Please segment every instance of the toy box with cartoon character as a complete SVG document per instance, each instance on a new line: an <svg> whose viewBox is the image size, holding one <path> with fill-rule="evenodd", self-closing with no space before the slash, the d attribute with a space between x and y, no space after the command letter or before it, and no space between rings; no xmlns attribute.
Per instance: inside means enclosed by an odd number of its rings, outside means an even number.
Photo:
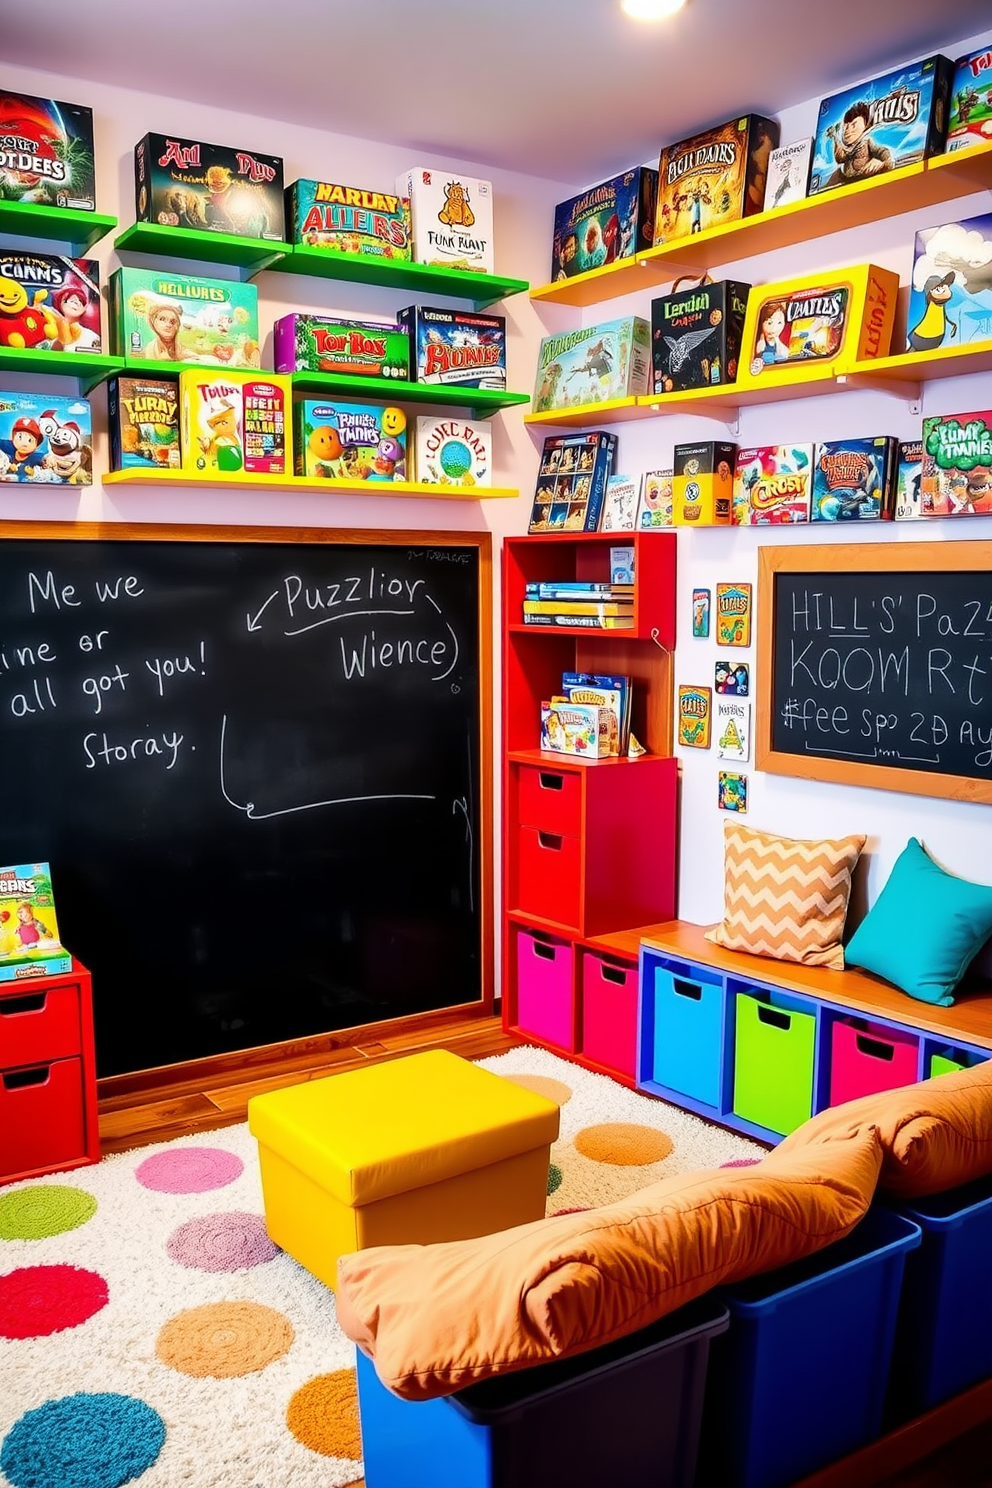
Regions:
<svg viewBox="0 0 992 1488"><path fill-rule="evenodd" d="M992 514L992 410L931 416L924 419L921 500L923 516L971 516Z"/></svg>
<svg viewBox="0 0 992 1488"><path fill-rule="evenodd" d="M921 440L899 442L898 451L894 514L895 521L916 520L923 516L922 501L922 483L923 445Z"/></svg>
<svg viewBox="0 0 992 1488"><path fill-rule="evenodd" d="M283 159L278 157L149 132L135 147L136 221L280 242L285 238Z"/></svg>
<svg viewBox="0 0 992 1488"><path fill-rule="evenodd" d="M988 144L992 138L992 47L988 46L957 60L952 82L948 117L949 125L945 152L950 153L976 145Z"/></svg>
<svg viewBox="0 0 992 1488"><path fill-rule="evenodd" d="M733 443L708 441L689 444L677 444L674 449L673 500L673 521L675 526L728 525L731 520L731 515L736 447Z"/></svg>
<svg viewBox="0 0 992 1488"><path fill-rule="evenodd" d="M410 204L405 196L334 182L300 179L286 188L286 217L291 241L305 246L382 259L410 261L412 254Z"/></svg>
<svg viewBox="0 0 992 1488"><path fill-rule="evenodd" d="M556 696L541 703L540 749L544 750L583 756L594 759L616 756L616 719L610 707L574 703L566 696Z"/></svg>
<svg viewBox="0 0 992 1488"><path fill-rule="evenodd" d="M61 975L71 971L72 959L60 942L49 863L35 863L0 867L0 982L17 981L48 975Z"/></svg>
<svg viewBox="0 0 992 1488"><path fill-rule="evenodd" d="M4 250L0 254L0 347L64 352L100 352L102 348L99 273L99 265L95 260L71 258L41 253Z"/></svg>
<svg viewBox="0 0 992 1488"><path fill-rule="evenodd" d="M550 279L554 281L574 276L632 255L653 245L658 172L652 167L638 167L627 171L566 200L555 207L551 272Z"/></svg>
<svg viewBox="0 0 992 1488"><path fill-rule="evenodd" d="M933 55L823 99L818 112L809 185L809 196L865 180L943 152L947 128L949 95L954 66L945 56Z"/></svg>
<svg viewBox="0 0 992 1488"><path fill-rule="evenodd" d="M618 439L612 432L592 430L545 437L528 531L534 533L561 531L598 531L608 477L612 474Z"/></svg>
<svg viewBox="0 0 992 1488"><path fill-rule="evenodd" d="M755 114L742 116L664 148L660 154L654 234L655 246L756 214L763 210L768 157L781 138L777 121Z"/></svg>
<svg viewBox="0 0 992 1488"><path fill-rule="evenodd" d="M120 375L108 380L108 411L111 469L115 471L132 468L157 469L180 468L179 390L178 377L148 378Z"/></svg>
<svg viewBox="0 0 992 1488"><path fill-rule="evenodd" d="M542 338L540 345L533 408L534 413L618 399L649 392L650 379L650 325L644 317L633 316Z"/></svg>
<svg viewBox="0 0 992 1488"><path fill-rule="evenodd" d="M920 230L915 235L914 258L907 318L907 351L929 352L944 346L960 347L992 337L992 213Z"/></svg>
<svg viewBox="0 0 992 1488"><path fill-rule="evenodd" d="M732 503L732 524L737 525L783 525L810 521L813 444L798 444L743 448L738 448L735 464Z"/></svg>
<svg viewBox="0 0 992 1488"><path fill-rule="evenodd" d="M418 482L469 487L492 485L492 431L490 422L469 420L447 416L417 416L416 423L414 477Z"/></svg>
<svg viewBox="0 0 992 1488"><path fill-rule="evenodd" d="M296 371L329 372L341 375L367 378L371 381L407 380L409 376L410 350L409 337L405 329L394 323L353 320L327 315L294 312L275 320L273 337L276 372L289 373Z"/></svg>
<svg viewBox="0 0 992 1488"><path fill-rule="evenodd" d="M337 401L304 399L296 403L294 410L296 473L301 476L355 481L386 482L407 480L407 420L404 411L392 405L346 403Z"/></svg>
<svg viewBox="0 0 992 1488"><path fill-rule="evenodd" d="M505 318L491 313L444 309L426 306L411 306L397 312L398 323L409 331L413 381L449 386L474 387L506 391L506 351Z"/></svg>
<svg viewBox="0 0 992 1488"><path fill-rule="evenodd" d="M887 436L823 442L816 445L813 475L812 518L814 522L838 522L869 519L892 518L899 441Z"/></svg>
<svg viewBox="0 0 992 1488"><path fill-rule="evenodd" d="M396 190L409 200L412 225L413 256L414 262L494 275L493 191L491 182L431 168L412 167L398 177Z"/></svg>
<svg viewBox="0 0 992 1488"><path fill-rule="evenodd" d="M84 398L0 391L0 480L7 482L22 481L42 485L92 485L92 425L90 403Z"/></svg>
<svg viewBox="0 0 992 1488"><path fill-rule="evenodd" d="M112 273L109 286L113 352L129 361L203 365L233 370L260 366L258 323L258 292L256 286L232 280L216 280L157 270L121 268Z"/></svg>
<svg viewBox="0 0 992 1488"><path fill-rule="evenodd" d="M288 474L292 473L291 378L274 374L214 372L188 369L181 372L179 380L182 468L197 473Z"/></svg>
<svg viewBox="0 0 992 1488"><path fill-rule="evenodd" d="M659 394L733 382L737 375L741 338L750 286L733 280L716 283L702 283L653 299L651 304L653 392Z"/></svg>
<svg viewBox="0 0 992 1488"><path fill-rule="evenodd" d="M95 211L93 110L83 106L0 89L0 199L82 211Z"/></svg>

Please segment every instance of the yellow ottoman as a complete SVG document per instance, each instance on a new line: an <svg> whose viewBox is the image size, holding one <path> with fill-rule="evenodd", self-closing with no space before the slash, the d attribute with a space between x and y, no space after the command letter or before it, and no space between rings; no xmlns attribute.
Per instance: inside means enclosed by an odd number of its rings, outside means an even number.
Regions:
<svg viewBox="0 0 992 1488"><path fill-rule="evenodd" d="M335 1287L338 1256L381 1244L423 1243L476 1237L545 1216L550 1146L559 1133L559 1108L555 1102L444 1050L434 1050L254 1096L248 1103L248 1127L258 1141L266 1223L271 1239L328 1286Z"/></svg>

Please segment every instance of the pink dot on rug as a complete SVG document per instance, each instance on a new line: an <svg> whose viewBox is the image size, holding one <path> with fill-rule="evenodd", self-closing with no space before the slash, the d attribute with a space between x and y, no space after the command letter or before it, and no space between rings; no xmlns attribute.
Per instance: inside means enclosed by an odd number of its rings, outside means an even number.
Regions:
<svg viewBox="0 0 992 1488"><path fill-rule="evenodd" d="M208 1272L230 1272L266 1264L281 1252L267 1235L263 1216L244 1212L227 1212L194 1218L177 1227L169 1238L166 1247L169 1257L179 1265Z"/></svg>
<svg viewBox="0 0 992 1488"><path fill-rule="evenodd" d="M240 1176L244 1167L242 1160L229 1150L207 1147L182 1147L156 1153L140 1164L135 1171L135 1177L142 1186L158 1192L181 1194L205 1192L228 1185Z"/></svg>
<svg viewBox="0 0 992 1488"><path fill-rule="evenodd" d="M727 1161L719 1166L722 1168L740 1168L755 1165L761 1161L761 1159L755 1158L740 1158Z"/></svg>
<svg viewBox="0 0 992 1488"><path fill-rule="evenodd" d="M21 1268L0 1277L0 1337L11 1339L39 1338L79 1326L105 1306L108 1300L107 1282L95 1272L67 1265L48 1265Z"/></svg>

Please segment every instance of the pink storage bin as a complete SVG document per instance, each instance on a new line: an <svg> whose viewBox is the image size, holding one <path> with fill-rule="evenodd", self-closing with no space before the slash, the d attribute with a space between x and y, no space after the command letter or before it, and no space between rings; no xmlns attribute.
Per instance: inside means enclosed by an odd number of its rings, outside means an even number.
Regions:
<svg viewBox="0 0 992 1488"><path fill-rule="evenodd" d="M633 1078L635 1073L637 1034L638 989L638 970L636 965L625 965L606 960L591 952L584 952L582 958L582 1053L587 1059L608 1069Z"/></svg>
<svg viewBox="0 0 992 1488"><path fill-rule="evenodd" d="M517 938L517 1028L524 1033L531 1033L540 1040L553 1044L569 1052L573 1052L573 949L570 944L527 931L519 931Z"/></svg>
<svg viewBox="0 0 992 1488"><path fill-rule="evenodd" d="M861 1019L836 1019L831 1030L829 1105L834 1106L863 1096L917 1082L921 1039L914 1034Z"/></svg>

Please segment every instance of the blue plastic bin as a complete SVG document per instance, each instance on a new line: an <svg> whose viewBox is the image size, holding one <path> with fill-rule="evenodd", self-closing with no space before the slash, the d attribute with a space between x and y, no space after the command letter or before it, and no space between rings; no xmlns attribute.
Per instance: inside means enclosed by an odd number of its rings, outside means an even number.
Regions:
<svg viewBox="0 0 992 1488"><path fill-rule="evenodd" d="M721 1104L721 1061L725 1016L725 991L723 978L695 965L683 966L676 962L657 960L645 954L645 968L652 980L651 994L654 998L654 1034L651 1078L659 1084L718 1109Z"/></svg>
<svg viewBox="0 0 992 1488"><path fill-rule="evenodd" d="M900 1291L907 1252L922 1242L918 1224L891 1211L872 1210L847 1238L800 1262L721 1292L732 1316L729 1331L714 1345L706 1395L701 1482L733 1488L782 1488L868 1443L880 1434L890 1369Z"/></svg>
<svg viewBox="0 0 992 1488"><path fill-rule="evenodd" d="M587 1484L650 1484L652 1488L693 1488L710 1340L728 1327L728 1308L709 1294L658 1323L607 1346L570 1359L528 1369L470 1387L454 1395L425 1402L405 1402L382 1386L369 1359L359 1351L357 1374L366 1488L580 1488Z"/></svg>

